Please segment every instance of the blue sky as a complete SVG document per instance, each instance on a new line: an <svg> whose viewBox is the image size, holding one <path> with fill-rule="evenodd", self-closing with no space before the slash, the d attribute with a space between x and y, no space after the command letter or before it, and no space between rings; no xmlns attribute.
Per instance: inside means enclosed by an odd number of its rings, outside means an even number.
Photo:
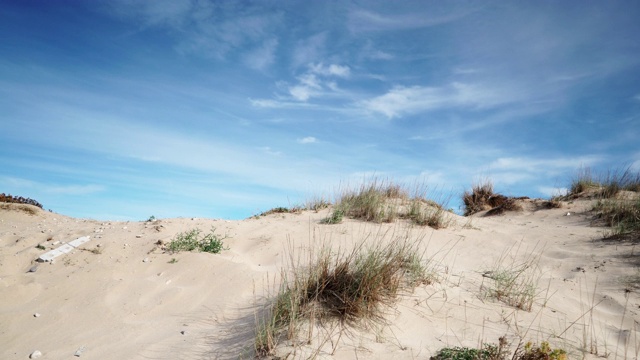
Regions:
<svg viewBox="0 0 640 360"><path fill-rule="evenodd" d="M509 195L546 197L566 186L571 176L581 165L599 169L626 166L640 169L640 8L638 1L450 1L219 1L197 0L114 1L3 1L0 13L0 192L33 198L56 212L83 218L144 220L149 217L208 217L240 219L274 207L296 205L313 196L331 196L337 188L375 176L408 183L425 182L435 191L459 194L480 178L491 178L497 190Z"/></svg>

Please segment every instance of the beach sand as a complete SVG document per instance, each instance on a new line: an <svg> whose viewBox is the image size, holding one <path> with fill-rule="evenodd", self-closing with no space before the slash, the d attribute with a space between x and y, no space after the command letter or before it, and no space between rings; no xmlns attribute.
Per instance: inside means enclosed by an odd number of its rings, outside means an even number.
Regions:
<svg viewBox="0 0 640 360"><path fill-rule="evenodd" d="M238 221L186 218L133 222L98 221L72 218L30 207L34 214L24 211L25 205L10 204L0 209L0 359L27 359L37 349L44 359L103 359L252 359L257 317L277 289L282 269L293 263L303 264L313 250L326 243L335 249L346 249L363 242L408 240L418 242L437 281L401 293L394 305L383 309L384 321L367 327L341 327L330 321L316 325L310 344L296 340L280 342L277 353L284 358L357 359L428 359L444 347L468 346L477 347L505 336L512 351L520 342L549 342L552 347L566 349L569 359L595 359L603 356L613 359L637 359L639 348L638 252L631 243L602 241L603 227L592 226L591 201L578 199L557 209L543 209L540 202L528 201L524 210L488 217L481 213L468 218L449 213L454 223L443 229L414 226L404 220L378 224L349 219L333 226L319 223L332 209L267 215ZM531 311L521 310L490 295L497 271L519 269L522 264L535 289ZM218 254L190 252L169 253L162 248L179 233L198 228L207 234L213 228L224 240L225 250ZM51 262L36 262L41 254L85 235L91 240Z"/></svg>

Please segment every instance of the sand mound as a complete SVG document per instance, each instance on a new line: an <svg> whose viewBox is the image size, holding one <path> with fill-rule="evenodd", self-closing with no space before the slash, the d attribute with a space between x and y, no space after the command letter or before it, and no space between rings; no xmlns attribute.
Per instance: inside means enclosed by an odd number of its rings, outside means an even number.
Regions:
<svg viewBox="0 0 640 360"><path fill-rule="evenodd" d="M223 359L252 358L256 317L277 289L282 269L293 263L303 264L309 252L328 242L336 252L370 240L392 241L400 236L418 241L438 281L421 285L384 310L384 322L372 328L340 327L329 321L308 325L314 331L304 339L282 340L276 352L281 356L351 359L427 359L443 347L474 346L506 336L512 350L520 341L548 342L567 351L570 359L606 356L635 359L640 348L637 336L640 309L638 263L632 243L600 242L603 228L591 226L590 199L576 199L551 210L538 200L521 200L521 210L486 218L482 212L467 218L451 215L454 224L444 229L416 226L407 220L376 224L347 219L336 225L320 224L331 212L331 207L317 212L277 213L240 221L209 219L164 219L151 222L101 222L68 217L19 204L1 204L0 211L0 359L26 359L36 349L43 353L42 359L71 358L78 350L82 359L163 359L206 358ZM179 234L196 228L226 236L225 249L220 254L163 251L163 246ZM44 253L86 235L91 240L48 263L34 261ZM522 288L503 288L500 281L511 276Z"/></svg>

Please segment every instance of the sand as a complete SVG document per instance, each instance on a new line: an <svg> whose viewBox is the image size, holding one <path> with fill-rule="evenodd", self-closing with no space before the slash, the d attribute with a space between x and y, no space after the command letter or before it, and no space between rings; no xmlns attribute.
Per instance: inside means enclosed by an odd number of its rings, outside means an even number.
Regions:
<svg viewBox="0 0 640 360"><path fill-rule="evenodd" d="M291 358L306 358L313 354L322 359L428 359L443 347L476 346L506 336L512 350L521 342L548 342L567 351L570 359L594 359L600 356L623 359L636 359L640 350L637 258L633 244L601 241L604 228L591 225L590 200L577 200L558 209L544 209L529 201L523 211L488 217L481 213L468 218L450 214L455 222L446 229L412 226L402 219L390 224L374 224L348 219L337 225L319 224L332 210L304 211L298 214L275 214L238 221L183 218L135 222L121 222L78 219L40 210L31 215L18 205L0 207L0 359L26 359L36 350L42 352L42 359L71 359L76 353L83 359L252 359L256 316L277 287L282 268L293 262L304 262L309 252L324 242L342 250L363 241L393 241L402 236L420 243L438 280L403 293L392 306L384 310L385 323L365 328L344 328L332 331L332 321L318 326L310 344L283 340L277 354ZM527 276L534 280L536 291L530 311L519 309L489 295L497 269L512 269L527 263ZM218 235L226 235L225 250L218 254L163 251L158 242L167 243L179 233L196 228L209 232L214 226ZM51 262L35 262L43 253L82 236L90 236L90 241Z"/></svg>

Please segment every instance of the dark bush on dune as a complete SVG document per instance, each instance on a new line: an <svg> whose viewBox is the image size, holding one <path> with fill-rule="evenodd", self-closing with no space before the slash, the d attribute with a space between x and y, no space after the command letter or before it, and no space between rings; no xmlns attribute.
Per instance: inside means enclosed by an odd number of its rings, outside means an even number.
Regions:
<svg viewBox="0 0 640 360"><path fill-rule="evenodd" d="M14 203L31 205L41 208L39 209L43 209L43 208L42 204L41 204L35 200L32 199L19 196L13 196L9 194L1 193L0 196L0 202L10 203Z"/></svg>

